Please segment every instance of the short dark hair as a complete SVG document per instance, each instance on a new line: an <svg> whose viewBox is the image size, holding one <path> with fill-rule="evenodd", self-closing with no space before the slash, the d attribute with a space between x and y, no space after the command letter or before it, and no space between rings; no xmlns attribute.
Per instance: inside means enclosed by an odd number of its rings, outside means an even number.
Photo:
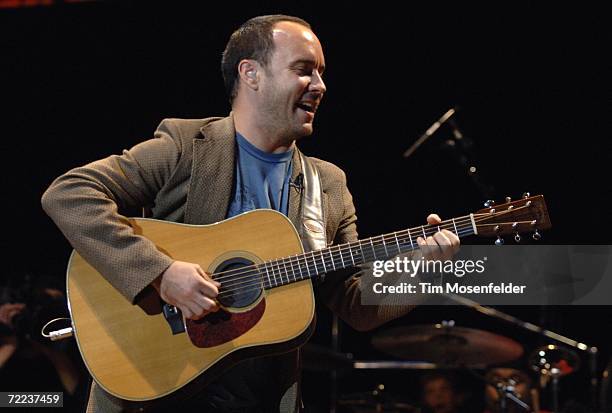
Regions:
<svg viewBox="0 0 612 413"><path fill-rule="evenodd" d="M268 64L274 48L272 30L275 24L284 21L294 22L302 25L310 29L311 25L301 18L285 15L268 15L255 17L250 19L240 26L231 36L222 55L221 65L221 69L227 94L229 98L230 103L232 103L237 93L238 65L241 60L246 59L251 59L255 60L265 67Z"/></svg>

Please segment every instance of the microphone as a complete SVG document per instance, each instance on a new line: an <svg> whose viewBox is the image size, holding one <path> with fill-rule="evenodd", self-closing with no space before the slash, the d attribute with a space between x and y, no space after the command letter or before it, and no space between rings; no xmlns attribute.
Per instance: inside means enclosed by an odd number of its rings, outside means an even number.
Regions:
<svg viewBox="0 0 612 413"><path fill-rule="evenodd" d="M451 108L444 114L426 130L424 134L407 150L404 152L403 157L407 158L412 155L421 144L422 144L431 136L447 121L455 114L456 110L455 108ZM455 130L459 129L454 128Z"/></svg>
<svg viewBox="0 0 612 413"><path fill-rule="evenodd" d="M292 187L296 188L297 190L301 192L303 189L303 183L304 177L303 173L301 173L294 179L296 180L289 180L289 186Z"/></svg>

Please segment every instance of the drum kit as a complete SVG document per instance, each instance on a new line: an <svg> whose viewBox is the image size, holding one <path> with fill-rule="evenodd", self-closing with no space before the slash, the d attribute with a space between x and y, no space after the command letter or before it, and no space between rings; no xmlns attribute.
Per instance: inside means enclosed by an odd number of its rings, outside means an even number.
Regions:
<svg viewBox="0 0 612 413"><path fill-rule="evenodd" d="M433 325L426 324L396 327L380 331L372 336L371 345L375 349L394 358L390 360L353 360L351 355L337 352L309 344L303 349L305 369L343 371L350 370L419 370L438 371L461 370L466 371L479 382L484 391L482 406L486 412L559 412L560 404L559 382L566 376L576 373L581 367L581 359L575 349L555 344L538 347L527 353L520 343L510 338L487 331L455 325L454 321L444 321ZM409 400L385 391L385 384L380 384L371 391L338 395L332 398L332 411L365 413L376 412L418 412L437 411L423 407L421 401L415 402L414 396ZM541 407L539 394L545 394L547 402ZM526 361L521 368L516 368L519 359ZM600 397L601 402L604 396L603 390ZM604 405L601 411L608 411Z"/></svg>

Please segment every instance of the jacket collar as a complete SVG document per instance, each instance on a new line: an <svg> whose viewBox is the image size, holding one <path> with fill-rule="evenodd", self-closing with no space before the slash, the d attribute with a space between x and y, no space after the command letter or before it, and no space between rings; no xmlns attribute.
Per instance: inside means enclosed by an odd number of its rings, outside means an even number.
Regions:
<svg viewBox="0 0 612 413"><path fill-rule="evenodd" d="M185 213L185 222L192 224L209 224L221 221L225 219L231 200L232 189L234 184L235 162L235 128L232 113L229 117L208 121L200 130L201 135L193 140L193 158L190 184ZM288 215L294 225L298 225L301 199L301 190L293 185L289 189L289 196ZM292 173L291 182L295 182L297 178L302 172L299 151L296 146L292 160Z"/></svg>

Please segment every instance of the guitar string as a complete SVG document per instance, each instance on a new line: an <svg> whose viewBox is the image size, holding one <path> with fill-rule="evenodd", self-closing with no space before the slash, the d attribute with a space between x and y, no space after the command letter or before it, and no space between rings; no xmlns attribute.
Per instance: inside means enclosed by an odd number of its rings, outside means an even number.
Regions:
<svg viewBox="0 0 612 413"><path fill-rule="evenodd" d="M247 281L236 284L229 284L219 295L221 296L226 293L229 293L253 286L265 286L264 274L259 271L257 265L250 270L242 273L248 273L247 277L241 277L240 279L247 279ZM287 268L287 259L294 275L294 282L298 281L293 264L295 259L297 259L298 269L302 270L301 256L297 256L297 255L266 262L270 264L276 263L278 269L282 272L280 266L281 262L285 268L288 283L283 283L282 274L280 275L281 279L280 283L276 280L276 275L273 274L275 284L273 286L268 274L269 284L270 287L275 287L281 285L287 285L291 282ZM370 238L371 241L378 238L384 242L375 245L370 241L370 247L373 251L374 258L376 258L376 248L386 247L386 243L384 241L384 236L389 236L392 234L386 234ZM320 265L313 256L316 251L312 251L313 257L313 262L315 266L315 271L318 276L318 270L322 265L324 272L328 272L325 265L325 258L321 256L322 259ZM469 225L462 225L462 230L460 232L459 236L464 236L470 234L471 224ZM488 213L486 214L477 214L480 216L474 221L482 222L492 217L493 213ZM332 266L334 269L336 263L341 264L338 260L331 255L331 247L329 254L330 254ZM364 262L368 262L363 253L362 245L359 245L359 249L362 251L362 255ZM308 264L306 254L302 254L304 257L304 262L308 268ZM308 278L312 278L311 276L304 278L303 274L301 273L300 281ZM511 211L502 211L496 214L502 215ZM257 279L253 280L253 275L257 275L260 276L258 281ZM342 260L341 246L338 246L338 251L341 252L340 260ZM418 246L415 248L413 242L411 244L412 249L421 248ZM532 221L520 221L520 223L528 223ZM434 226L429 226L429 229L433 229ZM322 255L322 250L317 251ZM401 254L401 248L397 250ZM229 281L235 281L239 279L234 279ZM441 225L434 227L443 227ZM385 248L385 253L387 253L387 249ZM398 231L403 232L410 230ZM258 290L261 288L257 288L254 290ZM358 240L356 243L360 243ZM366 244L366 250L368 247ZM518 207L515 211L519 209Z"/></svg>
<svg viewBox="0 0 612 413"><path fill-rule="evenodd" d="M372 238L372 242L367 242L351 247L333 246L324 250L313 251L265 262L256 266L241 267L248 270L235 274L239 276L246 274L252 275L254 271L270 278L268 268L272 271L272 276L276 281L277 273L277 268L282 273L281 265L287 269L287 263L291 268L293 273L295 274L294 264L297 264L300 270L305 267L309 274L312 263L316 269L315 271L318 275L318 267L334 269L338 267L343 268L356 265L353 253L360 255L366 261L363 252L364 248L370 254L369 250L374 249L378 249L374 253L374 259L383 254L387 257L394 256L401 253L416 249L419 245L410 237L391 237L388 243L380 236ZM221 286L229 287L237 284L226 284L235 281L250 277L239 277L227 279L229 277L225 276L226 281ZM462 237L472 230L471 225L461 227L458 231ZM390 254L389 251L398 250ZM282 278L282 274L278 274Z"/></svg>
<svg viewBox="0 0 612 413"><path fill-rule="evenodd" d="M374 242L379 243L379 245L385 245L388 239L390 247L394 244L396 238L406 240L410 239L411 246L415 244L416 237L421 236L424 231L427 237L438 232L438 229L455 229L460 230L472 228L471 221L454 225L442 224L425 228L421 232L414 229L398 231L394 233L381 235L363 240L356 241L338 245L337 248L339 253L347 252L352 253L353 249L369 248L370 244ZM257 269L261 266L272 265L281 263L288 259L293 259L294 256L285 257L267 261L261 264L255 264L231 270L211 274L214 280L219 281L232 277L232 281L236 279L235 276L243 274L253 269ZM321 250L298 254L298 261L302 259L306 262L309 259L317 259L306 256L315 253L320 254L324 253L329 254L327 250L331 251L334 247L332 247ZM415 233L415 240L412 239L412 233ZM219 274L225 274L220 277Z"/></svg>
<svg viewBox="0 0 612 413"><path fill-rule="evenodd" d="M269 278L268 283L269 287L276 287L307 279L312 278L310 275L305 277L302 271L304 262L308 266L312 265L306 261L300 262L299 260L293 261L297 256L288 257L288 263L294 277L292 282L287 266L283 263L285 270L287 282L284 281L282 275L280 275L280 283L274 274L274 285ZM231 284L224 284L225 287L220 295L226 292L231 292L240 290L240 288L231 288L238 287L261 285L266 286L265 277L263 273L259 271L251 271L249 275L261 276L259 280L249 277L242 277L241 280L247 281ZM358 266L362 263L345 266L342 256L339 260L331 255L332 260L325 259L326 263L331 264L331 267L335 269L336 264L342 268ZM366 247L373 250L373 258L376 259L377 252L382 253L383 251L380 247L385 248L384 244L374 244ZM323 261L317 262L313 260L314 265L317 276L320 268L324 273L329 271L323 263ZM467 228L466 230L460 231L458 235L461 237L472 234ZM362 254L363 263L372 261ZM300 274L298 279L294 265L296 263ZM532 221L516 221L519 223L529 223ZM422 247L417 245L416 247L412 246L412 250ZM399 248L397 254L403 253ZM494 224L481 224L484 225L496 225ZM384 253L387 254L387 248ZM280 265L277 266L280 271ZM391 256L392 254L386 255Z"/></svg>
<svg viewBox="0 0 612 413"><path fill-rule="evenodd" d="M269 286L285 285L291 282L288 267L293 274L293 282L297 281L295 263L300 273L300 280L307 278L313 278L309 268L314 268L313 272L318 276L320 268L324 274L332 269L347 267L344 258L354 266L356 265L353 255L353 249L357 250L356 255L360 255L363 262L371 261L364 252L364 246L368 256L372 253L372 259L376 259L378 255L382 254L386 257L392 256L420 247L410 238L393 236L388 245L385 241L385 236L381 235L370 239L370 243L359 243L352 248L349 243L348 253L351 255L346 255L347 249L339 245L337 251L333 252L333 247L328 249L326 253L331 259L326 258L323 250L282 258L264 263L262 272L261 265L257 266L241 267L248 269L239 273L240 277L236 277L226 281L222 286L224 291L231 292L246 282L250 284L254 281L259 284L259 280L253 280L253 276L258 276L265 286L265 277L267 277ZM457 229L459 236L464 236L472 232L472 225L461 225ZM388 253L389 248L398 250L393 254ZM401 243L407 249L403 252L401 247L396 246ZM283 265L287 281L283 281ZM308 277L304 276L303 269L308 273ZM268 270L271 269L272 279ZM339 252L340 256L333 256ZM309 263L309 258L314 265ZM277 270L280 281L277 277Z"/></svg>
<svg viewBox="0 0 612 413"><path fill-rule="evenodd" d="M261 287L266 288L266 283L264 278L264 274L258 271L252 271L251 275L256 277L242 277L247 280L238 283L230 285L222 289L218 296L222 298L233 292L238 291L244 293L261 289ZM267 286L271 287L275 287L289 284L293 282L301 281L312 277L308 276L304 277L303 274L298 280L292 265L292 269L295 275L293 281L287 276L288 283L283 282L283 280L274 284L268 282ZM318 269L324 270L323 264L315 263L315 267ZM460 237L471 233L468 229L467 231L460 232ZM419 246L416 246L412 249L419 249ZM375 246L379 248L383 245L382 244ZM273 281L279 281L276 277ZM370 261L365 259L364 263ZM339 265L341 261L337 261ZM326 270L321 272L327 272ZM258 287L256 288L250 288L252 287Z"/></svg>
<svg viewBox="0 0 612 413"><path fill-rule="evenodd" d="M249 275L260 274L265 278L269 267L272 272L272 277L277 285L282 283L283 276L277 273L278 269L282 273L281 264L285 269L286 274L285 279L290 280L289 270L290 268L295 281L297 279L296 268L300 273L301 280L305 278L304 273L310 273L309 268L316 268L315 272L318 273L320 268L326 272L333 270L359 265L362 263L354 263L355 259L348 255L353 253L339 250L332 253L333 246L328 253L324 256L322 251L313 251L302 257L297 255L284 258L273 262L268 262L261 270L261 265L248 271L243 272L239 275L249 273ZM384 254L385 257L389 257L416 249L419 245L416 243L409 244L407 239L402 239L399 249L397 245L382 243L378 241L366 245L364 253L360 252L364 249L357 247L358 252L355 254L360 256L363 262L369 262L370 260L364 256L372 255L374 260ZM221 285L226 288L239 285L231 281L239 281L250 277L241 277L239 278L232 278ZM471 230L467 228L459 232L459 236L466 236ZM281 278L281 282L278 282L277 275ZM306 255L312 255L311 259ZM270 285L272 285L271 278Z"/></svg>
<svg viewBox="0 0 612 413"><path fill-rule="evenodd" d="M454 219L455 223L458 221L460 222L459 226L456 225L451 226L453 219L449 220L443 221L438 225L428 225L427 228L424 226L402 230L391 233L369 238L370 239L359 240L339 245L339 248L347 244L350 252L350 244L360 244L357 246L362 247L363 242L374 238L395 237L400 234L406 233L410 237L411 235L410 230L418 232L419 237L422 230L428 236L436 233L438 228L447 229L456 227L462 229L471 226L471 218L469 215L460 217ZM242 274L252 269L256 269L260 264L253 264L253 265L242 267L235 269L223 271L211 274L212 279L221 280L230 276L234 276ZM495 217L509 213L518 211L529 206L522 206L512 210L508 210L492 213L486 213L474 214L474 222L480 222L490 218ZM290 257L284 257L268 261L262 264L278 262ZM306 253L302 253L305 261L307 260ZM225 276L219 277L222 273ZM421 231L416 230L421 227ZM432 232L428 232L431 228Z"/></svg>

